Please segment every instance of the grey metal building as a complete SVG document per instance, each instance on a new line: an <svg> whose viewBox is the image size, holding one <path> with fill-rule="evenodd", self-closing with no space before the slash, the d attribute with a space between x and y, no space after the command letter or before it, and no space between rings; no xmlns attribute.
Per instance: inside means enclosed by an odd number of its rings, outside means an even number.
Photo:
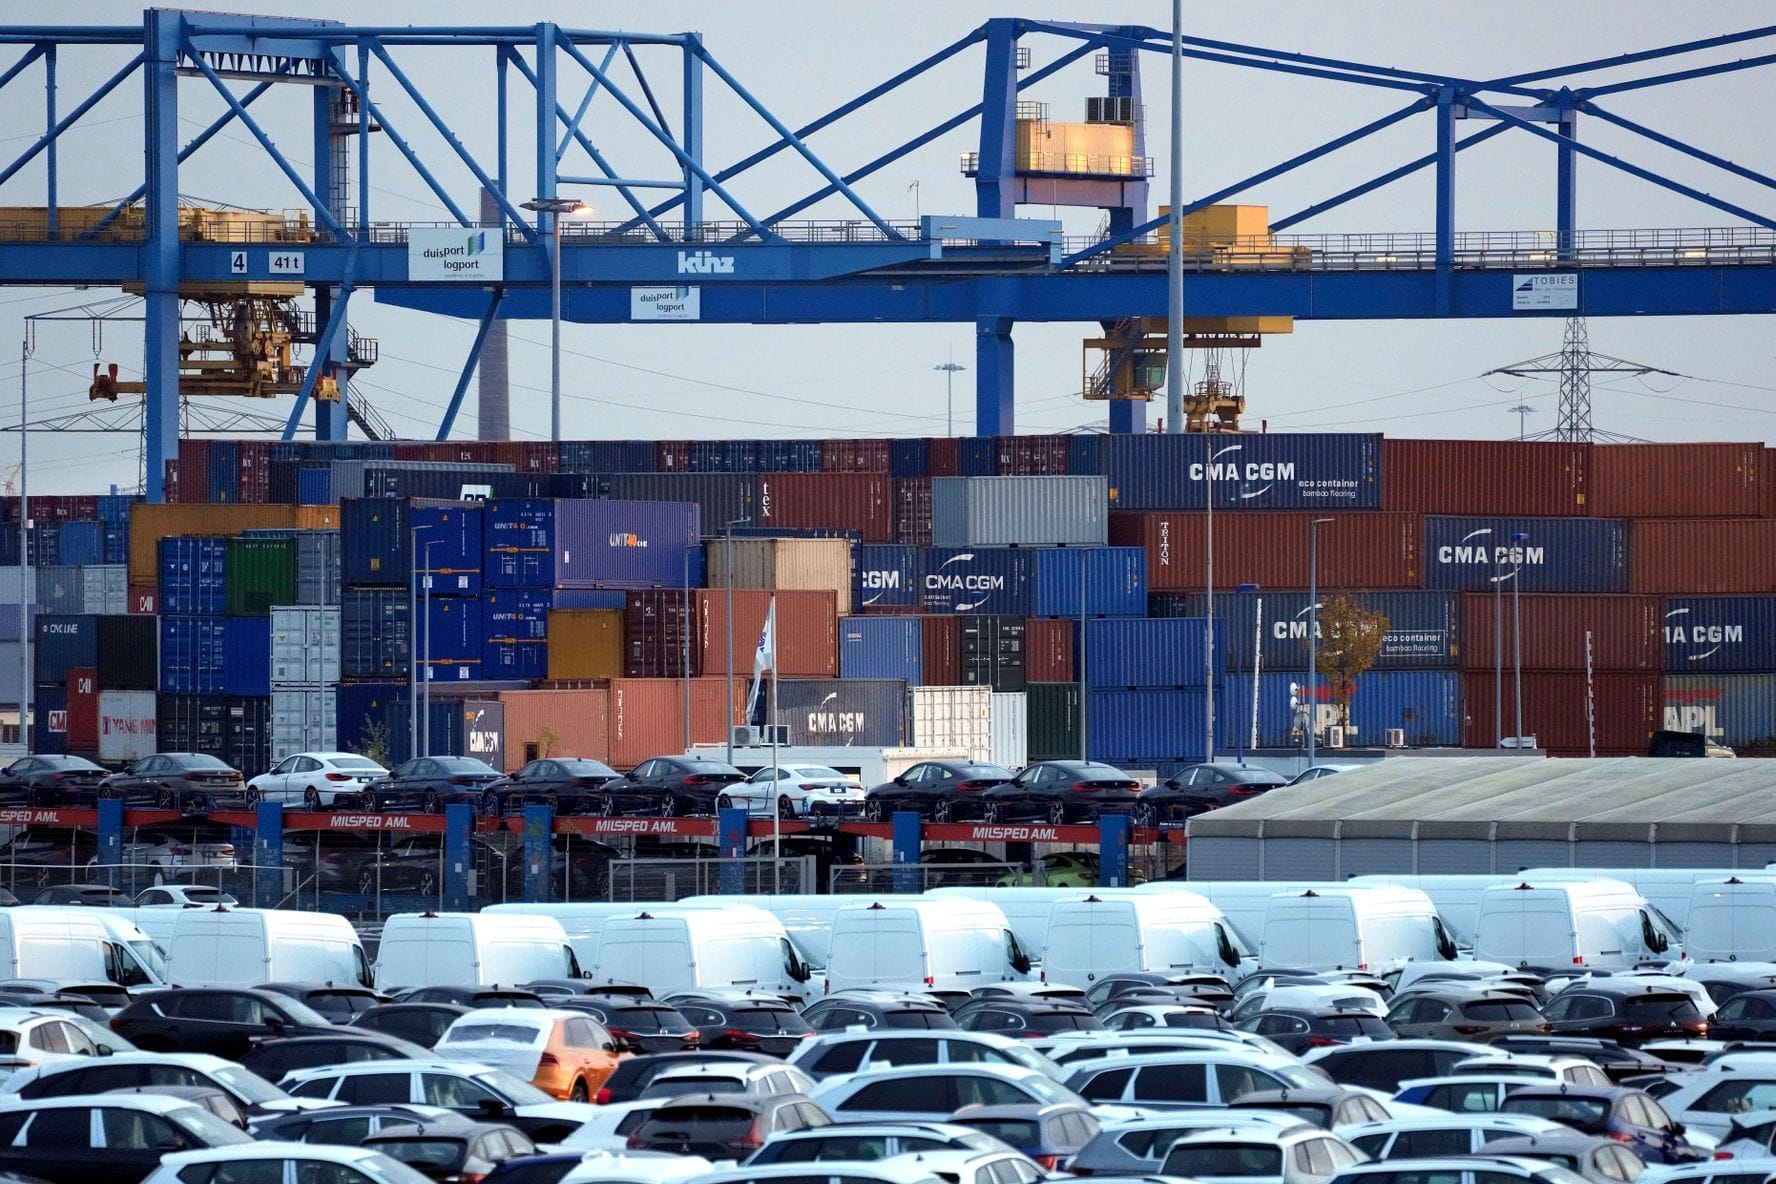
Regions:
<svg viewBox="0 0 1776 1184"><path fill-rule="evenodd" d="M1510 873L1529 866L1762 868L1776 860L1776 760L1504 758L1388 759L1196 817L1188 825L1188 875L1192 880L1341 879L1360 874Z"/></svg>

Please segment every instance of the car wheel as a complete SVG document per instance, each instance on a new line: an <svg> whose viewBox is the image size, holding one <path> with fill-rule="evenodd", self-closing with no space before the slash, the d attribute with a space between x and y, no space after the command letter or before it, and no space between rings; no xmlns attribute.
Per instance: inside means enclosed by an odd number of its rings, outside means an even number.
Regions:
<svg viewBox="0 0 1776 1184"><path fill-rule="evenodd" d="M420 875L417 888L418 893L423 896L432 895L436 888L436 879L434 873L428 870Z"/></svg>
<svg viewBox="0 0 1776 1184"><path fill-rule="evenodd" d="M885 808L881 799L871 797L865 801L864 814L867 821L879 823L884 821Z"/></svg>
<svg viewBox="0 0 1776 1184"><path fill-rule="evenodd" d="M440 798L436 791L429 790L424 793L421 806L422 812L435 815L440 809Z"/></svg>
<svg viewBox="0 0 1776 1184"><path fill-rule="evenodd" d="M260 788L255 786L250 786L246 788L245 797L248 806L256 808L262 800L262 796Z"/></svg>
<svg viewBox="0 0 1776 1184"><path fill-rule="evenodd" d="M1131 812L1131 822L1134 827L1149 828L1157 825L1157 810L1151 803L1137 803Z"/></svg>
<svg viewBox="0 0 1776 1184"><path fill-rule="evenodd" d="M668 818L676 816L678 812L678 801L675 795L668 793L663 799L660 809L660 816Z"/></svg>
<svg viewBox="0 0 1776 1184"><path fill-rule="evenodd" d="M315 786L308 786L304 792L304 807L311 812L319 812L322 808L320 792Z"/></svg>
<svg viewBox="0 0 1776 1184"><path fill-rule="evenodd" d="M589 1092L586 1082L582 1079L575 1081L570 1092L570 1102L585 1104L589 1101Z"/></svg>
<svg viewBox="0 0 1776 1184"><path fill-rule="evenodd" d="M936 803L933 810L933 821L940 823L949 823L953 821L954 808L952 802L944 798Z"/></svg>
<svg viewBox="0 0 1776 1184"><path fill-rule="evenodd" d="M616 800L611 794L604 794L598 801L594 812L603 817L613 817L616 813Z"/></svg>
<svg viewBox="0 0 1776 1184"><path fill-rule="evenodd" d="M983 809L983 821L992 824L999 824L1005 822L1005 808L1000 802L988 802Z"/></svg>
<svg viewBox="0 0 1776 1184"><path fill-rule="evenodd" d="M478 804L479 813L487 817L498 817L501 813L499 797L494 791L489 790L483 793Z"/></svg>
<svg viewBox="0 0 1776 1184"><path fill-rule="evenodd" d="M163 787L156 792L156 803L159 808L166 809L177 809L177 802L175 793L171 788Z"/></svg>
<svg viewBox="0 0 1776 1184"><path fill-rule="evenodd" d="M1066 804L1061 801L1055 801L1049 805L1047 813L1048 821L1051 825L1060 825L1066 823L1068 814Z"/></svg>
<svg viewBox="0 0 1776 1184"><path fill-rule="evenodd" d="M724 794L718 797L717 802L717 810L727 810L735 808L735 804L730 796Z"/></svg>
<svg viewBox="0 0 1776 1184"><path fill-rule="evenodd" d="M360 869L357 888L358 893L362 895L370 895L375 889L375 878L372 870L367 867Z"/></svg>
<svg viewBox="0 0 1776 1184"><path fill-rule="evenodd" d="M780 818L797 818L793 804L787 796L779 796L777 800L777 812Z"/></svg>

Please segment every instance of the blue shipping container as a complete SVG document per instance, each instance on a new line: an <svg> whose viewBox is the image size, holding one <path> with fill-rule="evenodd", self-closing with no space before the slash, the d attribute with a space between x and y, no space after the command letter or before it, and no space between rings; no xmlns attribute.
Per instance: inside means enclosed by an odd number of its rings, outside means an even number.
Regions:
<svg viewBox="0 0 1776 1184"><path fill-rule="evenodd" d="M1085 621L1084 667L1086 683L1091 689L1201 687L1207 682L1208 658L1205 650L1208 622L1201 618L1104 618ZM1222 663L1215 662L1213 668L1218 672Z"/></svg>
<svg viewBox="0 0 1776 1184"><path fill-rule="evenodd" d="M34 682L39 685L63 685L71 668L97 668L97 617L92 615L58 614L44 613L36 618L35 643L33 650Z"/></svg>
<svg viewBox="0 0 1776 1184"><path fill-rule="evenodd" d="M1664 681L1663 727L1667 730L1702 734L1714 741L1735 748L1776 746L1776 673L1750 673L1703 675L1667 675Z"/></svg>
<svg viewBox="0 0 1776 1184"><path fill-rule="evenodd" d="M495 680L518 679L541 679L547 677L548 646L547 641L490 639L484 645L482 653L481 677Z"/></svg>
<svg viewBox="0 0 1776 1184"><path fill-rule="evenodd" d="M1203 508L1211 497L1218 510L1291 510L1342 511L1380 508L1382 501L1381 436L1372 434L1243 434L1232 436L1190 434L1164 435L1143 434L1105 436L1103 445L1111 508L1123 510L1193 510Z"/></svg>
<svg viewBox="0 0 1776 1184"><path fill-rule="evenodd" d="M688 562L692 579L701 584L698 507L694 504L608 500L498 500L487 503L485 583L505 587L587 587L634 588L683 586Z"/></svg>
<svg viewBox="0 0 1776 1184"><path fill-rule="evenodd" d="M1068 475L1105 475L1105 446L1110 437L1096 434L1079 434L1069 438L1068 461Z"/></svg>
<svg viewBox="0 0 1776 1184"><path fill-rule="evenodd" d="M928 459L930 440L926 438L891 439L889 446L889 471L891 476L897 478L909 478L928 476Z"/></svg>
<svg viewBox="0 0 1776 1184"><path fill-rule="evenodd" d="M1253 670L1254 642L1257 637L1263 672L1305 671L1308 665L1309 599L1307 592L1264 590L1252 593L1223 592L1215 597L1215 612L1221 628L1226 670L1233 672ZM1439 591L1383 591L1351 594L1362 606L1387 616L1389 625L1375 669L1445 669L1457 667L1459 594ZM1154 617L1199 617L1205 615L1202 593L1159 593L1152 596L1151 611ZM1321 593L1322 606L1329 595Z"/></svg>
<svg viewBox="0 0 1776 1184"><path fill-rule="evenodd" d="M1422 555L1426 588L1490 590L1497 575L1509 593L1513 576L1520 578L1522 592L1628 592L1628 529L1625 520L1564 518L1484 518L1429 516L1425 520L1425 544Z"/></svg>
<svg viewBox="0 0 1776 1184"><path fill-rule="evenodd" d="M433 592L439 595L470 596L480 593L482 583L484 510L478 505L426 503L394 498L345 499L341 507L342 577L345 583L361 585L408 585L415 560L420 571L431 570Z"/></svg>
<svg viewBox="0 0 1776 1184"><path fill-rule="evenodd" d="M551 589L490 589L481 600L481 621L484 646L499 641L541 641L547 638L548 615L554 605Z"/></svg>
<svg viewBox="0 0 1776 1184"><path fill-rule="evenodd" d="M913 546L889 544L858 544L851 548L853 575L852 604L860 610L918 609L921 603L922 549Z"/></svg>
<svg viewBox="0 0 1776 1184"><path fill-rule="evenodd" d="M159 542L159 582L161 611L174 615L223 614L226 610L226 539L209 537L170 537Z"/></svg>
<svg viewBox="0 0 1776 1184"><path fill-rule="evenodd" d="M655 454L653 441L600 441L563 441L560 446L559 467L562 471L604 473L655 472Z"/></svg>
<svg viewBox="0 0 1776 1184"><path fill-rule="evenodd" d="M1090 758L1125 767L1148 767L1161 761L1200 761L1205 756L1205 693L1201 687L1188 689L1159 689L1091 691L1087 703L1087 747Z"/></svg>
<svg viewBox="0 0 1776 1184"><path fill-rule="evenodd" d="M1351 698L1348 746L1379 747L1386 743L1389 729L1401 729L1408 747L1457 747L1462 743L1463 719L1462 676L1456 671L1371 671L1359 676ZM1259 748L1304 748L1309 705L1304 676L1283 673L1260 675L1257 716ZM1217 720L1223 751L1250 748L1253 695L1250 674L1229 676L1217 701ZM1318 688L1316 714L1321 730L1338 723L1338 712L1323 676Z"/></svg>
<svg viewBox="0 0 1776 1184"><path fill-rule="evenodd" d="M961 437L958 442L958 476L998 476L997 449L997 437Z"/></svg>
<svg viewBox="0 0 1776 1184"><path fill-rule="evenodd" d="M231 617L225 619L225 647L219 692L226 695L249 696L266 696L270 689L270 617Z"/></svg>
<svg viewBox="0 0 1776 1184"><path fill-rule="evenodd" d="M1078 617L1080 610L1081 565L1086 587L1086 615L1091 616L1144 616L1147 612L1147 556L1144 547L1103 547L1099 548L1045 548L1032 551L1033 581L1027 615L1042 617Z"/></svg>
<svg viewBox="0 0 1776 1184"><path fill-rule="evenodd" d="M237 442L228 440L211 440L208 447L208 469L207 478L209 501L216 504L235 503L239 502L239 471Z"/></svg>
<svg viewBox="0 0 1776 1184"><path fill-rule="evenodd" d="M406 761L414 755L408 689L405 684L387 683L341 684L336 697L336 743L342 751L362 752L374 737L385 738L391 766ZM459 701L431 702L429 716L429 749L434 755L463 755L463 711Z"/></svg>
<svg viewBox="0 0 1776 1184"><path fill-rule="evenodd" d="M1003 548L927 549L921 579L921 608L926 614L953 615L977 613L1027 615L1032 593L1032 550Z"/></svg>
<svg viewBox="0 0 1776 1184"><path fill-rule="evenodd" d="M341 674L347 678L369 679L393 677L408 678L411 666L409 590L402 588L361 588L348 586L341 591Z"/></svg>
<svg viewBox="0 0 1776 1184"><path fill-rule="evenodd" d="M1670 673L1729 671L1776 671L1776 596L1715 596L1711 597L1671 597L1666 600L1665 624L1666 668Z"/></svg>
<svg viewBox="0 0 1776 1184"><path fill-rule="evenodd" d="M434 596L421 598L420 603L425 623L424 632L415 639L422 658L434 663L480 662L484 641L482 607L478 599Z"/></svg>
<svg viewBox="0 0 1776 1184"><path fill-rule="evenodd" d="M132 507L142 499L135 495L108 494L97 497L97 516L101 522L112 524L128 524Z"/></svg>
<svg viewBox="0 0 1776 1184"><path fill-rule="evenodd" d="M903 681L909 685L922 685L922 622L918 617L902 616L844 617L839 621L839 664L841 679L890 679Z"/></svg>
<svg viewBox="0 0 1776 1184"><path fill-rule="evenodd" d="M270 671L270 621L268 617L230 617L161 616L160 621L160 690L170 693L263 696L269 693Z"/></svg>
<svg viewBox="0 0 1776 1184"><path fill-rule="evenodd" d="M790 745L878 747L903 747L909 740L904 683L896 680L781 680L777 690L777 722L788 727ZM761 697L760 712L764 710L768 695Z"/></svg>
<svg viewBox="0 0 1776 1184"><path fill-rule="evenodd" d="M823 442L818 439L780 439L759 441L758 472L820 472L823 465Z"/></svg>
<svg viewBox="0 0 1776 1184"><path fill-rule="evenodd" d="M32 736L34 753L53 755L67 753L67 693L64 687L37 687L32 693Z"/></svg>
<svg viewBox="0 0 1776 1184"><path fill-rule="evenodd" d="M87 566L104 563L104 524L98 521L88 522L70 522L61 524L59 546L62 565Z"/></svg>
<svg viewBox="0 0 1776 1184"><path fill-rule="evenodd" d="M332 504L336 502L332 492L332 470L330 465L304 465L297 469L297 500L299 504Z"/></svg>

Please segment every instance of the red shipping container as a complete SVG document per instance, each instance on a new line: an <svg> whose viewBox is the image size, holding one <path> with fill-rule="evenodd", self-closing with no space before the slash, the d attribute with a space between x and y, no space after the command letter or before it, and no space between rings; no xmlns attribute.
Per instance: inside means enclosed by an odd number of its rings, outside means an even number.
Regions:
<svg viewBox="0 0 1776 1184"><path fill-rule="evenodd" d="M960 448L959 441L956 437L931 438L927 456L927 476L960 476Z"/></svg>
<svg viewBox="0 0 1776 1184"><path fill-rule="evenodd" d="M1588 493L1592 446L1578 443L1388 438L1383 441L1383 507L1388 510L1432 514L1467 515L1591 516Z"/></svg>
<svg viewBox="0 0 1776 1184"><path fill-rule="evenodd" d="M1761 514L1763 518L1776 518L1776 449L1765 448L1760 462Z"/></svg>
<svg viewBox="0 0 1776 1184"><path fill-rule="evenodd" d="M962 686L962 618L953 616L926 616L921 619L921 684L928 686Z"/></svg>
<svg viewBox="0 0 1776 1184"><path fill-rule="evenodd" d="M637 590L626 593L623 623L623 672L630 677L665 678L683 677L688 656L691 677L697 676L700 650L690 637L695 601L680 590Z"/></svg>
<svg viewBox="0 0 1776 1184"><path fill-rule="evenodd" d="M626 770L653 756L683 753L686 739L684 700L686 685L683 679L623 679L610 681L607 701L608 723L606 752L596 755L617 769ZM730 727L739 722L747 691L746 678L736 678L734 698L727 699L726 678L700 678L689 680L691 706L689 736L691 743L716 743L726 739Z"/></svg>
<svg viewBox="0 0 1776 1184"><path fill-rule="evenodd" d="M893 543L926 547L931 544L931 478L904 478L893 480L894 508Z"/></svg>
<svg viewBox="0 0 1776 1184"><path fill-rule="evenodd" d="M1073 682L1075 675L1075 625L1071 619L1029 618L1026 623L1025 645L1026 677L1030 682Z"/></svg>
<svg viewBox="0 0 1776 1184"><path fill-rule="evenodd" d="M1591 680L1595 703L1588 705L1586 676L1581 672L1525 672L1522 676L1524 734L1534 736L1539 746L1557 756L1588 756L1590 719L1595 718L1595 745L1598 755L1644 754L1650 735L1661 726L1663 711L1662 678L1652 673L1600 673ZM1464 673L1463 683L1466 721L1464 747L1489 749L1495 745L1493 674L1488 671ZM1514 672L1507 667L1502 684L1503 732L1508 738L1515 728Z"/></svg>
<svg viewBox="0 0 1776 1184"><path fill-rule="evenodd" d="M179 475L180 467L177 459L171 459L164 462L163 492L164 500L169 503L178 504L182 501ZM9 521L17 521L17 509L15 504L11 510Z"/></svg>
<svg viewBox="0 0 1776 1184"><path fill-rule="evenodd" d="M1592 450L1590 513L1597 517L1650 518L1758 517L1762 514L1764 502L1762 475L1764 449L1761 444L1692 444L1598 444Z"/></svg>
<svg viewBox="0 0 1776 1184"><path fill-rule="evenodd" d="M690 472L690 441L655 441L655 471L663 473L672 472Z"/></svg>
<svg viewBox="0 0 1776 1184"><path fill-rule="evenodd" d="M1007 436L998 438L995 451L998 476L1030 476L1069 475L1070 437L1062 435L1041 435L1037 436Z"/></svg>
<svg viewBox="0 0 1776 1184"><path fill-rule="evenodd" d="M857 532L865 542L888 543L893 541L893 492L891 479L884 473L773 473L760 475L758 481L756 525L769 528L809 529L822 528Z"/></svg>
<svg viewBox="0 0 1776 1184"><path fill-rule="evenodd" d="M1239 583L1254 583L1263 587L1304 588L1309 585L1308 531L1314 518L1332 519L1319 529L1318 584L1321 589L1369 590L1419 587L1422 577L1419 554L1423 524L1418 514L1381 512L1320 515L1308 513L1244 512L1217 515L1214 530L1214 572L1218 589L1231 589ZM1110 516L1110 540L1113 545L1142 546L1148 554L1149 587L1156 591L1201 589L1205 582L1205 515L1196 513L1153 513L1113 512Z"/></svg>
<svg viewBox="0 0 1776 1184"><path fill-rule="evenodd" d="M1664 669L1663 598L1650 596L1525 594L1521 597L1522 657L1524 670L1583 671L1586 667L1586 633L1590 630L1593 669L1615 671L1660 671ZM1494 666L1495 599L1491 593L1469 593L1463 597L1460 620L1460 661L1465 670L1491 670ZM1502 658L1506 670L1514 668L1514 603L1509 586L1505 586L1497 606L1503 615Z"/></svg>
<svg viewBox="0 0 1776 1184"><path fill-rule="evenodd" d="M1776 592L1776 518L1751 518L1734 520L1711 519L1634 521L1630 528L1630 590L1639 594L1662 595L1757 594Z"/></svg>
<svg viewBox="0 0 1776 1184"><path fill-rule="evenodd" d="M727 646L728 594L726 589L694 590L695 631L692 640L695 667L705 676L725 675L729 652L732 656L733 668L743 678L751 677L757 648L773 594L777 604L776 641L778 673L784 677L811 677L834 678L838 676L837 595L831 590L789 590L735 589L732 594L733 645Z"/></svg>
<svg viewBox="0 0 1776 1184"><path fill-rule="evenodd" d="M67 708L66 741L68 750L72 752L94 752L98 746L98 681L96 668L69 668L66 678Z"/></svg>
<svg viewBox="0 0 1776 1184"><path fill-rule="evenodd" d="M210 474L210 441L199 438L184 438L179 443L179 459L181 472L189 476L189 480L181 481L180 503L200 504L209 502ZM43 511L34 510L32 516L41 520Z"/></svg>
<svg viewBox="0 0 1776 1184"><path fill-rule="evenodd" d="M127 588L127 610L130 614L155 615L158 610L158 584L130 584Z"/></svg>
<svg viewBox="0 0 1776 1184"><path fill-rule="evenodd" d="M830 439L822 442L822 455L821 472L862 472L885 473L889 471L889 441L885 439Z"/></svg>

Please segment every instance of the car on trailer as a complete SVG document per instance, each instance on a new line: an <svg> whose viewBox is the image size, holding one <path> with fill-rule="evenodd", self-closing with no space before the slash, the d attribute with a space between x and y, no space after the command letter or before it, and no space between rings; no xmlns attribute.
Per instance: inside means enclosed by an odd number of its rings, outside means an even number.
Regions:
<svg viewBox="0 0 1776 1184"><path fill-rule="evenodd" d="M499 789L506 781L505 775L475 757L432 756L411 759L398 765L385 777L370 783L361 793L372 809L383 812L441 813L450 804L467 804L483 815L498 815L500 808Z"/></svg>
<svg viewBox="0 0 1776 1184"><path fill-rule="evenodd" d="M246 808L248 801L243 774L214 756L188 752L158 753L144 758L105 779L96 791L100 799L122 799L126 805L175 810L188 814Z"/></svg>

